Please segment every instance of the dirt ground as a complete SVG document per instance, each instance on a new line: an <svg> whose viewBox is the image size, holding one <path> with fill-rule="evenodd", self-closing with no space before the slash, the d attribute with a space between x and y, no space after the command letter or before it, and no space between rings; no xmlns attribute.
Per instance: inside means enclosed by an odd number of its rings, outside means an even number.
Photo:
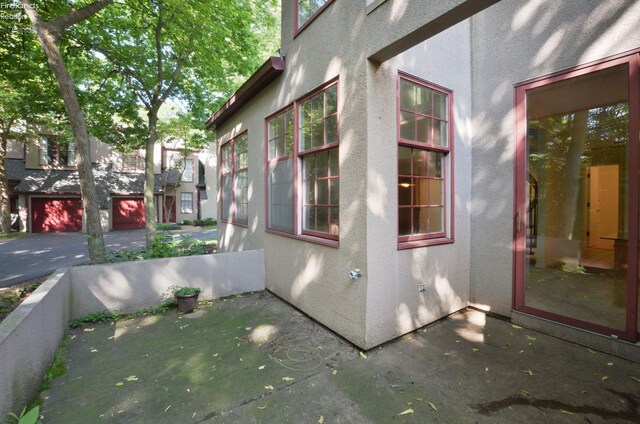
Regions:
<svg viewBox="0 0 640 424"><path fill-rule="evenodd" d="M0 288L0 321L4 320L12 311L16 308L49 277L45 276L27 281L10 287Z"/></svg>

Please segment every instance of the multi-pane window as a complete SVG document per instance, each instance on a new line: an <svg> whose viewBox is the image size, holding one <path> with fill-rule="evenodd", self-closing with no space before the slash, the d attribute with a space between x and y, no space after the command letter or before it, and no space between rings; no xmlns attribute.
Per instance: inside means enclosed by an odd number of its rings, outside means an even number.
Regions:
<svg viewBox="0 0 640 424"><path fill-rule="evenodd" d="M302 231L312 234L319 233L330 238L337 238L339 231L339 222L338 217L339 211L338 134L337 109L337 83L299 103L298 112L298 145L303 172L302 196L303 200L303 222Z"/></svg>
<svg viewBox="0 0 640 424"><path fill-rule="evenodd" d="M61 142L52 137L48 138L40 141L39 148L39 161L40 165L63 166L75 166L75 141Z"/></svg>
<svg viewBox="0 0 640 424"><path fill-rule="evenodd" d="M423 240L433 242L443 238L450 242L452 232L451 223L447 216L450 206L447 201L451 194L450 171L452 163L450 102L452 95L449 91L408 76L401 76L399 86L400 91L398 116L399 124L398 169L398 231L400 244Z"/></svg>
<svg viewBox="0 0 640 424"><path fill-rule="evenodd" d="M235 150L234 155L234 192L235 214L234 221L243 224L248 224L248 136L245 134L234 141Z"/></svg>
<svg viewBox="0 0 640 424"><path fill-rule="evenodd" d="M144 158L139 151L128 153L122 153L122 171L138 171L144 169Z"/></svg>
<svg viewBox="0 0 640 424"><path fill-rule="evenodd" d="M227 221L232 221L232 202L233 198L232 189L233 155L232 157L233 145L231 141L221 146L221 203L222 207L221 214L221 219Z"/></svg>
<svg viewBox="0 0 640 424"><path fill-rule="evenodd" d="M268 228L289 233L294 233L294 130L293 109L291 108L267 121L267 131L268 167L267 183L268 203Z"/></svg>
<svg viewBox="0 0 640 424"><path fill-rule="evenodd" d="M181 182L193 182L194 178L194 166L193 159L184 159L183 162L183 170L181 178Z"/></svg>
<svg viewBox="0 0 640 424"><path fill-rule="evenodd" d="M193 193L189 192L184 192L180 193L180 212L184 214L189 214L193 213Z"/></svg>
<svg viewBox="0 0 640 424"><path fill-rule="evenodd" d="M303 234L330 239L337 240L339 233L339 170L338 147L339 143L337 105L338 101L338 82L332 82L320 90L294 103L293 107L267 119L267 169L268 216L267 225L269 229L296 235ZM297 114L297 119L294 125L294 118Z"/></svg>
<svg viewBox="0 0 640 424"><path fill-rule="evenodd" d="M297 0L297 22L296 29L300 29L302 27L320 11L325 5L329 3L334 0Z"/></svg>
<svg viewBox="0 0 640 424"><path fill-rule="evenodd" d="M248 138L247 133L245 133L221 146L221 186L222 212L221 216L223 220L244 225L248 224Z"/></svg>

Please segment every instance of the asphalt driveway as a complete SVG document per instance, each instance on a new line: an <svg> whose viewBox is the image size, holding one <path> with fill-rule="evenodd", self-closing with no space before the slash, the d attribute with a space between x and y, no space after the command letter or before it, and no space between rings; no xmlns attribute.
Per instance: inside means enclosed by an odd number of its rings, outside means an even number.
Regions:
<svg viewBox="0 0 640 424"><path fill-rule="evenodd" d="M87 244L87 235L82 233L39 233L12 240L0 241L0 287L8 287L26 281L51 274L57 268L79 264L89 260ZM138 248L144 246L145 240L145 230L131 230L129 231L115 231L104 234L105 242L108 250L115 250L123 248ZM209 239L217 237L217 230L204 230L196 228L170 232L172 234L186 234L198 239Z"/></svg>

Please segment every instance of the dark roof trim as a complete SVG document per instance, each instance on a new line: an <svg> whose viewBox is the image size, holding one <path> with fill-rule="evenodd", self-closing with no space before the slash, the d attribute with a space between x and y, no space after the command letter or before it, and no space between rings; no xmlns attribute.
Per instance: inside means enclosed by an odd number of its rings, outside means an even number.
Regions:
<svg viewBox="0 0 640 424"><path fill-rule="evenodd" d="M284 71L285 67L285 62L284 57L271 57L227 100L227 101L207 122L204 126L208 129L215 129L232 116L252 99L256 95Z"/></svg>

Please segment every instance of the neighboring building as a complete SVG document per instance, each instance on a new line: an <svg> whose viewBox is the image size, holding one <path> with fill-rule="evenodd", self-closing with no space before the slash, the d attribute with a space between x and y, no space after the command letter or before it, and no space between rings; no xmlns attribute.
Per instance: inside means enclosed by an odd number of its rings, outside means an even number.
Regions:
<svg viewBox="0 0 640 424"><path fill-rule="evenodd" d="M25 145L10 141L6 163L10 191L11 211L16 225L21 231L36 232L75 232L84 231L84 226L78 173L75 168L74 144L61 143L55 135L45 136L34 145ZM154 195L158 222L181 222L216 216L216 192L215 157L208 151L190 150L185 153L177 146L167 147L158 145L154 154L155 162L155 191ZM109 146L92 138L91 145L91 154L102 225L105 231L144 228L145 222L143 193L144 189L144 150L124 154L115 151Z"/></svg>
<svg viewBox="0 0 640 424"><path fill-rule="evenodd" d="M592 346L640 357L638 326L638 278L640 70L640 9L636 1L607 2L580 0L535 2L450 0L445 2L364 0L282 1L282 57L269 59L207 123L217 131L220 163L219 250L265 249L267 288L364 349L372 347L471 305Z"/></svg>

